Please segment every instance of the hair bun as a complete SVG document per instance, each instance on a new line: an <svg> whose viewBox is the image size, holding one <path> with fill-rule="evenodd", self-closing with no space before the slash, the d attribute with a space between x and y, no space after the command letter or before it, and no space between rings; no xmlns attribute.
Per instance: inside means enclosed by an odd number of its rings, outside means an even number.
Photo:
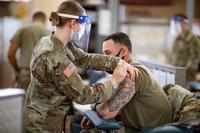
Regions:
<svg viewBox="0 0 200 133"><path fill-rule="evenodd" d="M59 15L58 16L57 12L51 12L51 14L49 18L49 19L51 22L53 26L59 26L60 24L61 19Z"/></svg>

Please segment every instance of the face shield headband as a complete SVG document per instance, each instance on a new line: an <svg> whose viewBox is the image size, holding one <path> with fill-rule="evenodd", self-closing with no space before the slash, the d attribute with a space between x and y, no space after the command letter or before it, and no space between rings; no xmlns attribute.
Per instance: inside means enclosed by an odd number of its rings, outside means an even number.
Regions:
<svg viewBox="0 0 200 133"><path fill-rule="evenodd" d="M189 20L181 17L179 16L175 16L171 18L173 19L172 20L176 22L177 23L189 23Z"/></svg>
<svg viewBox="0 0 200 133"><path fill-rule="evenodd" d="M83 23L87 24L91 24L91 17L87 15L81 15L79 16L67 14L62 13L58 13L57 12L58 16L68 18L73 18L78 20L80 24L84 24Z"/></svg>

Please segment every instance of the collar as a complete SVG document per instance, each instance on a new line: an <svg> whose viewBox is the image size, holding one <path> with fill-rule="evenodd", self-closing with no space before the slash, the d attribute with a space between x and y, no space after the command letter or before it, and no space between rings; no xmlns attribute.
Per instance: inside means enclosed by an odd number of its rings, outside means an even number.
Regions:
<svg viewBox="0 0 200 133"><path fill-rule="evenodd" d="M67 47L65 45L52 34L51 33L50 38L54 45L54 48L57 50Z"/></svg>
<svg viewBox="0 0 200 133"><path fill-rule="evenodd" d="M55 50L60 52L65 55L69 57L68 58L72 60L72 61L75 60L75 59L71 51L68 47L70 47L68 46L73 44L69 44L72 42L69 42L65 45L59 40L54 36L53 35L52 33L50 37L52 42L53 42L54 48Z"/></svg>
<svg viewBox="0 0 200 133"><path fill-rule="evenodd" d="M186 33L180 35L179 38L180 39L188 41L192 38L193 34L191 31L187 31Z"/></svg>

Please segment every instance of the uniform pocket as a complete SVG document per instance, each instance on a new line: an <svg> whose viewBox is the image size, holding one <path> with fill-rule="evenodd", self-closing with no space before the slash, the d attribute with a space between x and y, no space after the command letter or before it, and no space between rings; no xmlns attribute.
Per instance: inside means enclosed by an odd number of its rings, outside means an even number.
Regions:
<svg viewBox="0 0 200 133"><path fill-rule="evenodd" d="M26 107L25 112L25 127L26 131L32 131L32 130L36 131L40 131L44 130L44 115L43 115L39 112L35 110L33 109L35 108L30 107Z"/></svg>
<svg viewBox="0 0 200 133"><path fill-rule="evenodd" d="M57 132L59 133L63 131L64 130L64 126L65 114L61 114L63 113L58 111L56 112L54 112L48 111L47 115L44 122L45 124L45 128L49 131L57 133Z"/></svg>

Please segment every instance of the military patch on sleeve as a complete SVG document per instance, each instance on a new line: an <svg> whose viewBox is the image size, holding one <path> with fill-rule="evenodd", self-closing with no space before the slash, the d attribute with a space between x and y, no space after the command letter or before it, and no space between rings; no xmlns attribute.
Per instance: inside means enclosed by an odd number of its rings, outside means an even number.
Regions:
<svg viewBox="0 0 200 133"><path fill-rule="evenodd" d="M71 62L65 69L63 72L66 77L67 75L68 79L76 70L76 66Z"/></svg>

